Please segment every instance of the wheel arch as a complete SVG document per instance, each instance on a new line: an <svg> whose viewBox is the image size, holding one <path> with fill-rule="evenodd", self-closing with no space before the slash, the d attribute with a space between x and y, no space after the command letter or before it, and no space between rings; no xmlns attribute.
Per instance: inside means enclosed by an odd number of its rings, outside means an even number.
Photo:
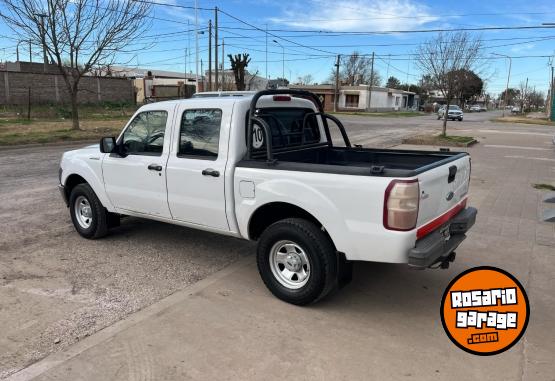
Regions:
<svg viewBox="0 0 555 381"><path fill-rule="evenodd" d="M83 183L88 184L88 183L85 178L77 174L70 174L66 179L64 185L64 190L66 195L66 199L68 199L68 201L72 190L78 185Z"/></svg>
<svg viewBox="0 0 555 381"><path fill-rule="evenodd" d="M248 235L250 240L257 240L266 228L276 222L288 218L301 218L310 221L323 230L333 244L333 240L323 224L312 214L299 206L286 202L270 202L258 207L251 216L248 225Z"/></svg>

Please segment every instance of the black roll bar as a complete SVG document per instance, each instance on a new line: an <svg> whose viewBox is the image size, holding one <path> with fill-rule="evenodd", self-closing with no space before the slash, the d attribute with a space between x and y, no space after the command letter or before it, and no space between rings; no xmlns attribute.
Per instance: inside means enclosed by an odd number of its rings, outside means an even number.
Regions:
<svg viewBox="0 0 555 381"><path fill-rule="evenodd" d="M253 126L255 122L259 124L263 128L266 140L267 159L268 163L274 163L272 151L271 132L269 125L261 118L255 116L257 102L262 96L269 95L288 95L303 98L308 98L316 105L318 112L313 114L322 115L322 120L327 141L329 146L333 146L332 140L327 121L329 118L337 124L347 147L351 147L351 145L343 125L337 118L325 113L321 102L319 98L316 94L305 90L289 89L278 89L274 90L263 90L256 93L253 97L250 104L248 125L247 130L247 160L252 159L252 140ZM303 121L303 130L306 118Z"/></svg>
<svg viewBox="0 0 555 381"><path fill-rule="evenodd" d="M321 116L323 120L328 119L332 120L338 127L339 129L345 144L345 146L350 148L351 144L347 134L344 127L339 119L329 114L320 112L315 112L317 113L308 113L304 115L303 122L303 131L306 124L308 117L320 115Z"/></svg>

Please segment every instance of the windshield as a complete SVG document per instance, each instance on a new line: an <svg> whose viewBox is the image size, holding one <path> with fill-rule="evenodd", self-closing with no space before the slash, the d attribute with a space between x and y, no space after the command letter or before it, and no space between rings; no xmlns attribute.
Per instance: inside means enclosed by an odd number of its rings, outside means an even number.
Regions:
<svg viewBox="0 0 555 381"><path fill-rule="evenodd" d="M449 108L451 110L460 110L460 107L456 105L450 105Z"/></svg>

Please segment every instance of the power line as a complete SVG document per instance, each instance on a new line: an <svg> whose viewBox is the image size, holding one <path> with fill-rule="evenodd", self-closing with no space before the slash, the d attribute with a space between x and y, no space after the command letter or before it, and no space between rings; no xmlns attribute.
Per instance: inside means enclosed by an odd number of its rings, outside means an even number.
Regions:
<svg viewBox="0 0 555 381"><path fill-rule="evenodd" d="M318 35L334 34L341 35L354 35L395 34L418 33L432 33L447 32L470 31L491 31L504 30L553 29L555 28L555 26L541 25L543 26L503 26L483 27L461 28L455 28L443 29L439 28L435 29L424 29L402 30L367 31L336 31L314 30L304 30L282 29L269 29L268 32L278 32L301 33L318 33ZM264 30L253 26L245 22L245 23L253 28L235 27L225 27L229 29L242 30L259 30L263 32L267 32ZM272 35L279 38L283 38L283 36Z"/></svg>

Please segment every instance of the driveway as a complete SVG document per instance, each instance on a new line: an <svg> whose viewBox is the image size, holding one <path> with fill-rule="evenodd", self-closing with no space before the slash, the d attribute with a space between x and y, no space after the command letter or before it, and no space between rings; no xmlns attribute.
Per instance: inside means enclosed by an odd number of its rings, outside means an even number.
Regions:
<svg viewBox="0 0 555 381"><path fill-rule="evenodd" d="M477 121L448 124L460 134L478 136L480 144L469 149L473 158L470 200L479 210L478 221L449 270L411 271L404 266L364 263L356 264L354 282L317 305L301 308L287 305L272 297L259 279L254 262L254 246L247 242L153 222L129 218L105 240L85 241L74 234L65 208L55 193L57 162L64 147L53 147L0 151L0 215L5 220L0 237L0 304L1 308L0 365L3 376L13 374L14 379L187 379L446 379L552 379L554 369L555 338L551 325L555 310L552 297L555 284L555 232L553 224L539 222L542 192L532 188L531 184L552 182L555 175L555 152L549 138L555 131L552 127L489 123L492 113L476 114ZM483 264L498 266L513 273L524 285L530 297L531 317L528 331L520 343L504 354L489 358L472 356L456 348L443 333L438 313L441 294L450 280L464 269ZM401 135L440 128L432 116L412 118L345 117L348 132L364 136L355 140L391 145ZM399 129L389 142L381 134L392 128ZM47 355L51 355L18 373L14 373Z"/></svg>

